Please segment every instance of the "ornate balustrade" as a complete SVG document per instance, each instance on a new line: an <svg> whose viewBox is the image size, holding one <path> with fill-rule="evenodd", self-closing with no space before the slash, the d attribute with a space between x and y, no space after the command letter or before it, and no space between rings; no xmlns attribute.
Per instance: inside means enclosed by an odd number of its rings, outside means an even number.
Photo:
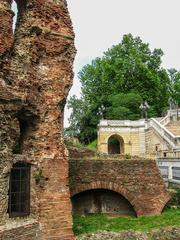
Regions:
<svg viewBox="0 0 180 240"><path fill-rule="evenodd" d="M165 139L174 150L180 150L180 136L176 136L172 133L160 123L155 119L153 118L151 118L147 125L147 129L149 127L153 127L161 136L162 137Z"/></svg>

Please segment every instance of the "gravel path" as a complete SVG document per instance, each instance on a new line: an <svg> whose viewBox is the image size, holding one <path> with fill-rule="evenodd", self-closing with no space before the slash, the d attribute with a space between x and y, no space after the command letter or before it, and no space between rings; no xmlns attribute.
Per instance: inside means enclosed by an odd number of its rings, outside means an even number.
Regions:
<svg viewBox="0 0 180 240"><path fill-rule="evenodd" d="M117 233L113 232L103 231L99 231L95 233L80 235L82 236L77 237L77 240L180 240L180 227L172 227L170 228L165 228L157 230L154 230L150 232L146 233L131 231L125 231Z"/></svg>

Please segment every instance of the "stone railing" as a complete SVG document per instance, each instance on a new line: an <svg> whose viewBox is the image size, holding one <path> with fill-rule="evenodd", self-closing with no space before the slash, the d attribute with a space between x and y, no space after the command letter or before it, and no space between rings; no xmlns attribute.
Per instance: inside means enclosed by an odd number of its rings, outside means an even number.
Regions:
<svg viewBox="0 0 180 240"><path fill-rule="evenodd" d="M180 160L180 150L178 151L170 151L166 152L166 156L164 156L164 151L158 151L156 154L156 159L160 159L158 160L164 159L168 159L169 161L174 159L179 158Z"/></svg>
<svg viewBox="0 0 180 240"><path fill-rule="evenodd" d="M172 118L177 119L177 116L180 116L180 109L176 110L174 109L172 110L168 110L167 115L163 118L162 119L161 121L160 119L160 124L162 124L164 126L168 124L172 119Z"/></svg>
<svg viewBox="0 0 180 240"><path fill-rule="evenodd" d="M160 123L155 119L153 118L151 118L147 124L147 128L152 127L162 138L168 142L168 143L173 149L174 150L180 150L180 136L176 136L173 134L166 128Z"/></svg>
<svg viewBox="0 0 180 240"><path fill-rule="evenodd" d="M170 121L170 117L171 116L167 115L160 121L160 124L164 126L168 124Z"/></svg>
<svg viewBox="0 0 180 240"><path fill-rule="evenodd" d="M129 126L136 127L145 126L145 121L146 120L142 119L136 121L126 120L107 120L103 119L105 120L100 120L100 122L98 126L100 127L113 126Z"/></svg>
<svg viewBox="0 0 180 240"><path fill-rule="evenodd" d="M172 159L172 158L170 159L158 159L157 162L159 169L164 180L166 181L175 183L180 184L180 158L176 158Z"/></svg>

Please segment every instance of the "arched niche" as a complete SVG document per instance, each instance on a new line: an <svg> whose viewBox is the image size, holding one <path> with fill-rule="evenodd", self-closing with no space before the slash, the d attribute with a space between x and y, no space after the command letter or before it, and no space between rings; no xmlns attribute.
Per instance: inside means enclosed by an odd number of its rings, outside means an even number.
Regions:
<svg viewBox="0 0 180 240"><path fill-rule="evenodd" d="M118 193L114 191L105 189L90 189L92 190L87 190L74 195L71 198L73 210L73 214L83 214L83 215L95 213L95 214L100 213L113 215L132 216L136 216L136 213L133 207L130 203L125 197Z"/></svg>

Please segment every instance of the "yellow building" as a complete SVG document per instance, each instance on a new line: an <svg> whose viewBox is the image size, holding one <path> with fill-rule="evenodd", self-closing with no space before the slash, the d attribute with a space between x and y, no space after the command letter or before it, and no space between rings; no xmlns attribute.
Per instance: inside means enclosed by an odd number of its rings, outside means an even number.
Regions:
<svg viewBox="0 0 180 240"><path fill-rule="evenodd" d="M103 153L110 154L128 154L133 156L136 155L142 157L150 158L161 157L175 157L180 156L180 121L178 121L178 117L177 111L173 110L169 110L166 116L162 118L152 118L147 120L141 119L136 121L124 120L101 120L98 126L98 150Z"/></svg>

